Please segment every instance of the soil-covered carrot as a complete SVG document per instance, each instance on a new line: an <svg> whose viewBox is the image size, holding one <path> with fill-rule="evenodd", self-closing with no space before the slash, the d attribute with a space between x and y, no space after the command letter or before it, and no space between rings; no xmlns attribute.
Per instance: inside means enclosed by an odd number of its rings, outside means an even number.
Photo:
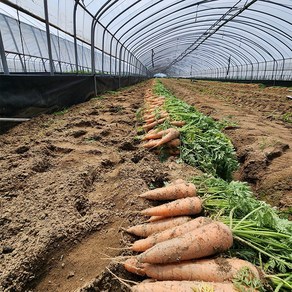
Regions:
<svg viewBox="0 0 292 292"><path fill-rule="evenodd" d="M143 137L142 141L143 140L158 139L159 139L163 137L165 135L169 133L170 129L163 130L155 129L150 131Z"/></svg>
<svg viewBox="0 0 292 292"><path fill-rule="evenodd" d="M136 257L141 262L157 264L177 262L183 260L197 259L209 256L228 250L233 245L233 238L232 233L228 226L220 222L214 222L198 228L181 236L159 243Z"/></svg>
<svg viewBox="0 0 292 292"><path fill-rule="evenodd" d="M124 262L124 267L127 271L138 275L145 276L145 267L150 264L143 263L139 263L136 258L137 257L132 257L128 259Z"/></svg>
<svg viewBox="0 0 292 292"><path fill-rule="evenodd" d="M186 198L178 199L161 205L145 209L141 211L142 216L143 215L150 216L163 216L168 217L184 215L190 215L199 214L202 210L202 202L200 198L196 197L188 197ZM177 186L176 184L175 187Z"/></svg>
<svg viewBox="0 0 292 292"><path fill-rule="evenodd" d="M169 228L171 228L175 226L180 225L189 221L193 219L187 216L179 216L181 217L169 218L149 223L137 225L129 228L126 231L129 233L131 233L141 237L147 237L152 234L155 233L160 232Z"/></svg>
<svg viewBox="0 0 292 292"><path fill-rule="evenodd" d="M162 118L149 124L143 125L142 128L146 131L148 131L158 125L162 123L166 120L166 117L165 117L163 118Z"/></svg>
<svg viewBox="0 0 292 292"><path fill-rule="evenodd" d="M177 139L174 139L166 143L167 146L170 147L177 147L181 145L181 143L180 139L176 138Z"/></svg>
<svg viewBox="0 0 292 292"><path fill-rule="evenodd" d="M164 115L168 115L168 113L166 111L162 110L156 113L150 112L152 113L144 113L143 118L145 119L154 118L158 116Z"/></svg>
<svg viewBox="0 0 292 292"><path fill-rule="evenodd" d="M207 224L209 224L213 221L209 218L205 217L199 217L197 218L192 220L181 225L170 228L158 233L153 234L144 239L139 240L135 241L131 247L132 250L135 251L142 252L152 247L158 243L177 237L196 229Z"/></svg>
<svg viewBox="0 0 292 292"><path fill-rule="evenodd" d="M250 278L245 280L259 279L260 277L256 267L247 261L235 258L228 259L224 258L218 258L216 259L205 259L193 261L183 261L178 263L166 264L144 264L132 259L132 272L137 274L138 273L146 275L151 278L158 280L173 280L182 281L180 280L215 282L222 282L231 281L237 276L240 271L245 268L249 270ZM136 266L137 271L133 270Z"/></svg>
<svg viewBox="0 0 292 292"><path fill-rule="evenodd" d="M163 219L167 218L168 217L160 216L152 216L145 222L153 222Z"/></svg>
<svg viewBox="0 0 292 292"><path fill-rule="evenodd" d="M147 142L143 144L142 143L142 147L146 148L150 149L148 148L152 148L156 147L157 143L158 143L159 139L154 139L150 140Z"/></svg>
<svg viewBox="0 0 292 292"><path fill-rule="evenodd" d="M170 124L178 127L181 127L187 123L184 121L171 121Z"/></svg>
<svg viewBox="0 0 292 292"><path fill-rule="evenodd" d="M193 197L196 196L196 189L195 185L191 183L181 182L180 183L172 184L166 186L161 188L157 188L152 190L150 190L139 195L139 197L147 199L156 200L171 200L189 197Z"/></svg>
<svg viewBox="0 0 292 292"><path fill-rule="evenodd" d="M166 112L166 114L157 114L156 116L149 118L148 118L144 120L146 124L149 124L159 119L164 117L168 117L169 116Z"/></svg>
<svg viewBox="0 0 292 292"><path fill-rule="evenodd" d="M187 281L160 281L152 282L146 281L132 287L132 292L189 292L201 292L205 291L220 292L234 292L238 291L232 283L217 283L209 282Z"/></svg>
<svg viewBox="0 0 292 292"><path fill-rule="evenodd" d="M170 128L168 133L160 139L160 140L157 145L157 147L162 145L170 141L179 137L180 133L176 129L172 128Z"/></svg>

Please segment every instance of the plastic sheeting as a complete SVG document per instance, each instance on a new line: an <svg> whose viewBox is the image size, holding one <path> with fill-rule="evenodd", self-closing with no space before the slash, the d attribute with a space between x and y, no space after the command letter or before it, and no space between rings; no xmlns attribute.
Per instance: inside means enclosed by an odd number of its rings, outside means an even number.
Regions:
<svg viewBox="0 0 292 292"><path fill-rule="evenodd" d="M48 20L51 28L52 50L62 62L66 60L64 49L56 44L56 34L60 38L73 42L90 51L90 55L79 51L75 52L77 62L76 71L81 70L81 66L90 67L91 72L99 72L115 75L151 75L159 72L166 73L170 76L181 76L188 77L193 76L219 78L225 77L243 79L247 77L267 79L271 78L287 80L292 77L285 73L290 70L289 64L292 58L292 24L291 20L292 10L291 0L274 1L270 0L123 0L116 1L102 0L54 0L46 1L13 0L5 2L17 8L18 14L13 16L21 22L27 22L27 17L30 17L30 22L44 30L44 3L48 2ZM31 51L38 51L32 42L27 48ZM20 32L25 40L25 29ZM21 48L17 51L25 51L26 48ZM246 74L245 70L254 72ZM16 42L21 44L21 39ZM230 71L233 76L228 76Z"/></svg>

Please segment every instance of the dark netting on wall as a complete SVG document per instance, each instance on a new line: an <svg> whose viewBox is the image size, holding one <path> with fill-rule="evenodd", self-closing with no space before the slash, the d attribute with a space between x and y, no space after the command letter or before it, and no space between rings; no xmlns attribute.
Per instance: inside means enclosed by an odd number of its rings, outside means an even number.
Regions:
<svg viewBox="0 0 292 292"><path fill-rule="evenodd" d="M110 90L115 90L119 88L137 83L143 80L141 77L135 77L131 76L125 77L110 77L74 76L62 76L58 75L52 76L31 76L24 75L10 76L0 75L0 117L32 117L41 113L51 113L78 103L86 101L98 94ZM93 88L96 84L96 90ZM94 77L96 80L94 83Z"/></svg>

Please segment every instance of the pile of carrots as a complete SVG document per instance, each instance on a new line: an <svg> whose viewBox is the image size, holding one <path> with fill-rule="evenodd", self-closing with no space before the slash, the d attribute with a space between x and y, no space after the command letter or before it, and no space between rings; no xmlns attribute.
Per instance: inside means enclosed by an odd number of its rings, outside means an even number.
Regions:
<svg viewBox="0 0 292 292"><path fill-rule="evenodd" d="M158 149L163 146L165 151L170 155L178 155L179 151L178 147L180 146L181 142L179 138L180 134L176 128L172 127L161 130L158 126L168 121L170 126L181 127L186 123L183 121L171 121L168 113L164 110L165 96L155 96L150 90L145 93L145 103L143 113L143 119L145 123L142 127L147 134L143 137L142 141L146 141L142 146L149 149Z"/></svg>
<svg viewBox="0 0 292 292"><path fill-rule="evenodd" d="M229 227L221 222L199 215L202 211L202 200L196 196L196 188L194 184L179 179L166 186L148 191L138 196L144 199L167 202L157 206L145 209L140 213L149 217L146 223L130 227L127 232L143 238L133 243L130 249L141 253L126 260L124 266L127 271L150 278L132 287L132 291L138 292L157 291L199 291L257 291L254 289L248 290L248 287L243 286L244 290L240 290L232 281L242 271L248 271L247 282L261 278L255 266L244 260L233 258L212 257L231 248L233 244L233 235ZM194 215L199 216L194 219Z"/></svg>

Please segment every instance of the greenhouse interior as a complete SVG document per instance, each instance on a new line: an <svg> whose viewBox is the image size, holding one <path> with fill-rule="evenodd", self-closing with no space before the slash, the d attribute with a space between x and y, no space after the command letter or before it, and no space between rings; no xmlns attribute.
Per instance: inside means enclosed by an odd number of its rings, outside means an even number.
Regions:
<svg viewBox="0 0 292 292"><path fill-rule="evenodd" d="M0 225L0 292L81 291L127 292L132 291L217 292L281 292L292 291L292 18L292 0L249 0L0 0Z"/></svg>

